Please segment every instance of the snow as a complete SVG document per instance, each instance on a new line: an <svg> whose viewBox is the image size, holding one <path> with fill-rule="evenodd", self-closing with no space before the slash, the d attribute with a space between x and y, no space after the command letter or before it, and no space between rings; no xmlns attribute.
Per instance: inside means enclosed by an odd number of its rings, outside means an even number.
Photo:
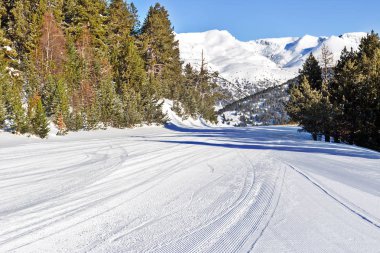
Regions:
<svg viewBox="0 0 380 253"><path fill-rule="evenodd" d="M172 101L165 101L163 108L170 120L166 127L154 126L125 130L113 129L73 133L63 136L51 136L46 140L16 136L0 131L0 252L249 252L378 252L380 245L380 153L353 146L310 141L309 134L299 132L297 127L273 127L233 128L212 126L199 119L181 119L171 110Z"/></svg>
<svg viewBox="0 0 380 253"><path fill-rule="evenodd" d="M339 58L344 47L357 49L361 39L367 33L347 33L340 36L323 36L319 37L308 35L301 37L293 37L261 39L245 42L238 40L227 31L212 30L200 33L185 33L177 34L176 37L179 41L181 57L185 63L190 63L195 66L199 66L201 61L202 51L210 69L219 72L222 77L233 83L237 80L240 84L240 89L244 89L244 81L248 81L251 86L256 86L255 89L248 89L246 95L263 88L283 83L297 76L298 71L310 53L313 53L319 60L321 57L321 48L324 43L333 53L335 63ZM237 99L242 98L241 94L238 95L235 87L226 87L233 92Z"/></svg>

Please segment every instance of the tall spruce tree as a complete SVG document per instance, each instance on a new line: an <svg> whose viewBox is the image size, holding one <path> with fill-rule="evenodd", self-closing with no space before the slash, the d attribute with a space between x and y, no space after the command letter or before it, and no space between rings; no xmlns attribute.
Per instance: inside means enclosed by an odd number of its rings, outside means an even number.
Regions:
<svg viewBox="0 0 380 253"><path fill-rule="evenodd" d="M98 61L99 66L98 67L99 81L97 89L97 95L99 100L100 112L100 120L103 124L104 127L112 126L116 127L120 127L121 121L121 117L122 105L119 97L116 92L116 88L115 84L113 80L113 74L112 67L107 58L107 57L100 55L100 59Z"/></svg>
<svg viewBox="0 0 380 253"><path fill-rule="evenodd" d="M140 33L140 28L141 24L139 18L138 11L136 7L133 2L128 5L129 12L131 13L132 22L132 26L131 35L136 35Z"/></svg>
<svg viewBox="0 0 380 253"><path fill-rule="evenodd" d="M379 109L380 105L380 101L379 97L380 91L380 40L379 35L372 31L372 32L362 39L357 56L357 65L358 69L357 88L354 95L356 100L359 105L356 109L356 113L358 117L358 129L356 133L355 144L362 146L366 146L372 148L380 148L380 128L379 119L380 113Z"/></svg>
<svg viewBox="0 0 380 253"><path fill-rule="evenodd" d="M11 81L5 90L8 119L10 123L10 128L12 132L24 134L28 131L28 124L24 108L22 102L23 96L22 81L16 76L11 78Z"/></svg>
<svg viewBox="0 0 380 253"><path fill-rule="evenodd" d="M318 91L312 88L306 76L303 76L301 82L298 86L293 87L290 91L290 98L286 108L289 115L292 119L298 122L302 126L304 130L311 133L314 140L317 140L317 135L323 132L322 119L321 114L323 114L321 106L322 94Z"/></svg>
<svg viewBox="0 0 380 253"><path fill-rule="evenodd" d="M153 75L159 79L161 86L161 93L162 95L172 99L177 99L179 95L178 85L181 81L182 67L179 54L179 46L174 34L173 28L169 19L169 15L167 11L164 7L157 3L154 7L150 7L148 14L141 28L141 38L143 42L143 49L146 66L149 75Z"/></svg>
<svg viewBox="0 0 380 253"><path fill-rule="evenodd" d="M330 106L328 95L327 83L323 83L322 78L322 72L318 62L312 54L310 54L300 71L299 84L295 85L290 88L290 98L287 104L286 109L291 118L296 121L302 126L304 130L310 132L314 140L316 140L318 135L325 134L326 136L326 140L329 141L330 131Z"/></svg>
<svg viewBox="0 0 380 253"><path fill-rule="evenodd" d="M42 104L41 97L37 95L35 95L30 99L28 112L31 123L31 132L40 137L43 138L47 137L49 130L48 122L43 105Z"/></svg>
<svg viewBox="0 0 380 253"><path fill-rule="evenodd" d="M73 35L75 41L81 37L84 32L89 32L93 37L93 44L97 49L102 51L107 50L107 45L106 32L107 28L106 24L107 20L107 0L68 0L65 4L63 8L63 13L66 30L72 37ZM89 31L83 31L84 29Z"/></svg>
<svg viewBox="0 0 380 253"><path fill-rule="evenodd" d="M6 106L5 91L7 86L9 85L10 79L7 69L7 65L2 52L0 52L0 128L2 128L7 115ZM1 30L0 32L0 41L1 39Z"/></svg>
<svg viewBox="0 0 380 253"><path fill-rule="evenodd" d="M306 77L312 89L321 90L322 88L322 70L318 62L312 53L311 52L309 56L306 60L300 72L299 82L303 82L303 77Z"/></svg>
<svg viewBox="0 0 380 253"><path fill-rule="evenodd" d="M10 77L8 71L8 63L5 57L4 49L6 42L6 40L4 36L4 33L1 26L1 20L0 23L0 128L2 128L7 115L6 109L6 105L5 92L6 86L8 86L10 81ZM0 20L5 11L5 8L1 2L0 5Z"/></svg>
<svg viewBox="0 0 380 253"><path fill-rule="evenodd" d="M122 0L112 0L109 7L109 18L107 28L107 34L110 46L112 47L119 48L123 41L129 37L134 27L134 22L133 17L128 8L128 5Z"/></svg>
<svg viewBox="0 0 380 253"><path fill-rule="evenodd" d="M123 44L117 59L116 80L118 91L122 97L123 103L125 106L125 114L132 114L130 115L126 115L126 124L131 125L140 123L145 120L150 124L159 112L160 108L157 104L157 85L154 80L146 78L148 77L144 69L144 63L140 56L132 38L129 38L127 42ZM139 115L139 117L133 117L131 115Z"/></svg>

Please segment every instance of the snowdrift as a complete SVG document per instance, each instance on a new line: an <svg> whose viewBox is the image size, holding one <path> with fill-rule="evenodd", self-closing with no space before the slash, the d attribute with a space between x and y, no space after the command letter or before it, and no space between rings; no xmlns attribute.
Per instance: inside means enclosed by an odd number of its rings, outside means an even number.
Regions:
<svg viewBox="0 0 380 253"><path fill-rule="evenodd" d="M213 127L220 126L220 125L213 124L207 121L200 117L195 118L189 117L184 118L184 117L179 116L173 109L173 102L174 101L165 99L163 105L162 109L164 114L166 114L168 119L167 123L165 125L166 128L173 129L179 129L177 128L186 129L184 128L193 129L200 129Z"/></svg>

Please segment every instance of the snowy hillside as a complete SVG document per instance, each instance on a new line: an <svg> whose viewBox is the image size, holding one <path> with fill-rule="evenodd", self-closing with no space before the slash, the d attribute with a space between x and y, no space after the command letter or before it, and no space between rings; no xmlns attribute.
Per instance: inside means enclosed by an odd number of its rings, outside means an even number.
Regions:
<svg viewBox="0 0 380 253"><path fill-rule="evenodd" d="M228 89L231 89L237 99L252 94L258 90L267 87L280 84L296 76L300 68L310 52L314 53L317 59L321 57L321 47L325 43L334 55L334 61L338 60L341 52L344 47L357 49L361 39L367 33L349 33L339 36L321 37L317 37L306 35L300 38L296 37L261 39L247 42L243 42L238 40L227 31L213 30L201 33L188 33L178 34L177 37L180 43L180 50L182 59L187 63L191 63L196 66L201 62L202 49L204 52L204 57L208 62L211 69L220 73L222 77L233 83L234 85L226 83L223 85L229 85Z"/></svg>

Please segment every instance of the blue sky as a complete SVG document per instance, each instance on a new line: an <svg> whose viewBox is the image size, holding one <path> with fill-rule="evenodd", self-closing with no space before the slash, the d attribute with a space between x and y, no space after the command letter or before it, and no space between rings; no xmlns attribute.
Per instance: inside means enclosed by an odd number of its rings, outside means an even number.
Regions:
<svg viewBox="0 0 380 253"><path fill-rule="evenodd" d="M316 35L337 35L347 32L355 32L362 31L367 32L373 29L379 33L380 31L380 0L163 0L158 1L165 6L169 11L170 17L176 32L180 33L185 32L199 32L213 29L228 30L237 38L245 41L259 38L293 36L301 36L305 34ZM133 0L139 11L141 17L143 20L149 7L154 4L158 0Z"/></svg>

